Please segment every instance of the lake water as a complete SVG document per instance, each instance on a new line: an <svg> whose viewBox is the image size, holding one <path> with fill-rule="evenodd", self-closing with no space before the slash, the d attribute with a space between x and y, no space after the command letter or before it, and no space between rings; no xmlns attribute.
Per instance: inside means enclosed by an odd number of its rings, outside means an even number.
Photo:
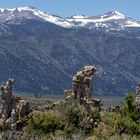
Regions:
<svg viewBox="0 0 140 140"><path fill-rule="evenodd" d="M104 106L121 106L122 105L124 101L124 97L120 97L108 96L95 96L95 98L100 99L101 99L101 103L102 102ZM61 99L64 97L62 96L50 96L47 98Z"/></svg>
<svg viewBox="0 0 140 140"><path fill-rule="evenodd" d="M124 97L120 97L108 96L96 96L95 98L101 99L102 102L104 106L122 106L124 101Z"/></svg>
<svg viewBox="0 0 140 140"><path fill-rule="evenodd" d="M101 99L102 104L105 106L122 106L122 105L124 101L124 97L120 97L108 96L95 96L95 98L100 99ZM41 99L44 100L51 99L56 100L56 101L60 99L61 99L65 98L62 96L58 96L60 95L56 96L58 95L52 95L48 96L41 96L40 100ZM32 96L26 96L27 100L28 99L31 97L34 97Z"/></svg>

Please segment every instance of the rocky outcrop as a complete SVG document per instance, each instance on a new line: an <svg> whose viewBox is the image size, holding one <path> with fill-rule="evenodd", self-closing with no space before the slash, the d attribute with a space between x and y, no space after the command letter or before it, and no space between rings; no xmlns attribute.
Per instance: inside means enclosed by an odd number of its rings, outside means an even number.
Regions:
<svg viewBox="0 0 140 140"><path fill-rule="evenodd" d="M66 99L73 98L79 101L81 105L82 104L91 104L98 105L100 104L100 100L96 99L95 100L92 96L93 92L92 94L92 81L93 75L96 71L96 67L94 66L84 66L81 70L77 72L77 74L73 77L72 82L72 89L70 90L64 90L64 98Z"/></svg>
<svg viewBox="0 0 140 140"><path fill-rule="evenodd" d="M80 99L85 97L90 98L91 98L92 92L92 78L93 74L96 70L96 67L94 66L86 66L84 67L79 71L77 73L73 78L72 83L72 91L74 94L75 99L79 98Z"/></svg>
<svg viewBox="0 0 140 140"><path fill-rule="evenodd" d="M140 106L140 83L138 83L136 87L136 101L135 99L136 105Z"/></svg>
<svg viewBox="0 0 140 140"><path fill-rule="evenodd" d="M5 127L11 130L16 130L17 126L17 124L22 120L20 119L26 115L28 115L31 111L31 107L28 101L24 100L21 100L19 96L13 95L12 89L13 85L13 79L9 79L6 84L6 86L1 86L0 89L1 91L0 92L1 100L0 98L1 104L1 113L0 111L1 118L3 121L3 125L5 125Z"/></svg>
<svg viewBox="0 0 140 140"><path fill-rule="evenodd" d="M69 90L64 90L64 98L67 99L74 98L74 94L71 89Z"/></svg>
<svg viewBox="0 0 140 140"><path fill-rule="evenodd" d="M16 106L16 110L18 117L19 120L30 113L31 111L31 107L28 101L26 100L19 100Z"/></svg>

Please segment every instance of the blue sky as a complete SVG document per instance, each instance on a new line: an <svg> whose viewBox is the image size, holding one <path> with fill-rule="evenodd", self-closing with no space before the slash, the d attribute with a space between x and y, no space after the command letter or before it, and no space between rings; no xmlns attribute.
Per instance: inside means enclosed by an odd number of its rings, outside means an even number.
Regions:
<svg viewBox="0 0 140 140"><path fill-rule="evenodd" d="M38 8L50 14L53 14L65 17L77 14L83 14L91 16L102 14L107 12L116 10L126 15L135 19L139 19L140 21L140 0L0 0L0 7L3 8L11 8L25 6L33 6Z"/></svg>

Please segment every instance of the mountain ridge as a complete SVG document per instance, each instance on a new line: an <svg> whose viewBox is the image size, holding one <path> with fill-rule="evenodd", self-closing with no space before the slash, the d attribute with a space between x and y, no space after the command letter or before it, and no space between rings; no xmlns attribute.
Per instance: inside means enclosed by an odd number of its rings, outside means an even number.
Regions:
<svg viewBox="0 0 140 140"><path fill-rule="evenodd" d="M31 7L19 7L11 9L5 9L1 8L0 11L0 15L4 14L6 15L7 13L7 16L9 11L10 13L11 14L7 17L6 21L11 19L15 16L17 16L16 13L17 12L19 17L20 13L22 18L22 16L24 17L25 12L31 12L28 18L30 18L31 14L46 21L53 23L62 27L69 28L80 27L87 26L91 29L88 24L95 24L94 27L108 27L109 25L109 28L112 21L114 25L115 24L124 28L127 27L140 27L140 22L131 18L129 18L122 14L117 11L111 11L101 15L93 16L80 15L63 18L59 16L48 14L47 13L42 11L37 8L33 7L29 6ZM21 14L23 11L23 15ZM111 20L115 20L115 22L113 21ZM110 23L107 23L108 22ZM92 26L93 28L93 25Z"/></svg>

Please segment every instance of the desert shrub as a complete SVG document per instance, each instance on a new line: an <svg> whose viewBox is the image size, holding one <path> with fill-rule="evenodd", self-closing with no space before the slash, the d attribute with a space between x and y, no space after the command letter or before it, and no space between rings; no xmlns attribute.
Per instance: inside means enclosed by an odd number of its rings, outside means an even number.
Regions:
<svg viewBox="0 0 140 140"><path fill-rule="evenodd" d="M85 134L89 134L93 129L97 127L101 119L100 113L98 109L94 107L93 107L90 112L90 113L85 111L85 113L84 111L82 115L80 112L80 118L79 125L82 130Z"/></svg>
<svg viewBox="0 0 140 140"><path fill-rule="evenodd" d="M123 106L120 113L113 113L112 115L112 119L110 119L109 126L109 127L113 129L108 129L110 130L110 134L115 135L113 134L117 134L121 135L123 134L132 135L140 135L140 130L139 123L136 122L137 118L137 113L138 113L135 108L134 103L134 98L132 94L132 93L129 92L125 98L125 103L124 108Z"/></svg>
<svg viewBox="0 0 140 140"><path fill-rule="evenodd" d="M128 117L123 116L120 114L114 112L110 113L111 112L105 112L103 116L102 115L102 119L97 128L94 128L93 131L92 136L96 136L99 139L107 139L107 140L115 137L113 137L113 136L117 136L119 140L119 137L120 139L122 135L127 135L125 136L129 135L130 137L135 136L136 136L140 135L140 125L135 122L134 120L127 116ZM116 137L115 138L117 139Z"/></svg>
<svg viewBox="0 0 140 140"><path fill-rule="evenodd" d="M68 134L72 132L73 134L78 128L80 132L81 131L85 133L90 133L90 132L95 126L95 124L99 123L101 118L99 110L94 107L92 107L91 112L90 111L89 113L84 105L80 105L76 100L73 99L65 101L61 102L60 102L56 108L56 113L61 120L63 118L64 123L65 121L65 132Z"/></svg>
<svg viewBox="0 0 140 140"><path fill-rule="evenodd" d="M138 124L134 121L129 116L125 117L124 116L120 116L115 119L117 120L114 120L113 124L112 128L113 126L112 132L115 134L116 133L120 135L122 134L135 135L140 135L140 128L139 124Z"/></svg>
<svg viewBox="0 0 140 140"><path fill-rule="evenodd" d="M57 130L63 130L64 126L63 122L57 118L57 117L50 113L46 113L34 112L35 113L31 113L29 117L28 124L28 128L29 132L33 131L33 130L39 134L42 134L53 133Z"/></svg>
<svg viewBox="0 0 140 140"><path fill-rule="evenodd" d="M112 112L102 112L102 114L101 121L105 123L105 124L109 126L114 120L114 118L118 115L116 113Z"/></svg>
<svg viewBox="0 0 140 140"><path fill-rule="evenodd" d="M79 119L81 111L81 108L79 106L77 101L73 99L72 99L65 101L61 101L57 106L55 109L55 114L57 114L58 118L60 118L62 120L68 125L72 124L73 126L78 127Z"/></svg>
<svg viewBox="0 0 140 140"><path fill-rule="evenodd" d="M74 126L78 127L79 121L79 115L80 111L79 108L70 108L67 113L66 116L66 120L70 123L74 124Z"/></svg>
<svg viewBox="0 0 140 140"><path fill-rule="evenodd" d="M61 119L62 118L66 118L66 116L69 110L72 110L73 108L77 108L78 104L78 102L76 100L72 99L68 100L61 100L56 106L54 110L55 114L57 114L57 116Z"/></svg>
<svg viewBox="0 0 140 140"><path fill-rule="evenodd" d="M133 135L135 136L133 136L124 134L122 135L115 135L108 138L107 140L140 140L140 137L138 136Z"/></svg>
<svg viewBox="0 0 140 140"><path fill-rule="evenodd" d="M113 129L114 125L114 122L115 120L118 116L118 114L114 112L109 112L103 111L99 114L101 114L100 117L100 121L99 119L98 125L97 127L92 130L94 131L91 131L91 136L95 136L97 140L104 139L108 140L108 139L110 136L115 134L114 131L114 127ZM97 114L96 116L98 116Z"/></svg>
<svg viewBox="0 0 140 140"><path fill-rule="evenodd" d="M107 137L109 136L105 137L107 136L102 137L92 136L87 137L85 140L140 140L140 136L134 136L136 135L133 136L124 134L122 135L116 135L118 134L111 136Z"/></svg>
<svg viewBox="0 0 140 140"><path fill-rule="evenodd" d="M128 112L132 112L134 110L134 106L133 101L134 103L134 98L131 92L128 92L127 97L126 95L125 100Z"/></svg>
<svg viewBox="0 0 140 140"><path fill-rule="evenodd" d="M97 136L95 137L99 139L103 139L107 138L108 132L108 131L105 124L102 122L100 122L97 128L95 128L91 134L93 136Z"/></svg>
<svg viewBox="0 0 140 140"><path fill-rule="evenodd" d="M100 113L98 109L94 108L94 110L93 108L91 112L92 118L94 121L95 122L99 123L101 121L101 117Z"/></svg>
<svg viewBox="0 0 140 140"><path fill-rule="evenodd" d="M125 104L122 110L122 115L126 116L133 117L134 114L135 116L134 112L135 114L134 110L135 112L134 99L134 98L131 92L129 92L125 98Z"/></svg>
<svg viewBox="0 0 140 140"><path fill-rule="evenodd" d="M95 129L94 133L97 137L102 138L108 138L114 135L120 135L120 136L124 134L127 135L132 135L130 136L136 135L140 135L140 124L137 122L139 114L136 110L134 103L134 98L132 94L133 93L128 93L126 97L125 98L125 104L121 109L121 111L117 112L107 112L103 111L102 113L101 122L97 128L98 129ZM101 132L101 136L100 134L99 132Z"/></svg>
<svg viewBox="0 0 140 140"><path fill-rule="evenodd" d="M137 110L134 104L134 98L132 93L130 91L125 98L125 104L121 111L121 114L122 116L131 118L133 121L138 122L139 118L140 118L140 115L139 110Z"/></svg>

